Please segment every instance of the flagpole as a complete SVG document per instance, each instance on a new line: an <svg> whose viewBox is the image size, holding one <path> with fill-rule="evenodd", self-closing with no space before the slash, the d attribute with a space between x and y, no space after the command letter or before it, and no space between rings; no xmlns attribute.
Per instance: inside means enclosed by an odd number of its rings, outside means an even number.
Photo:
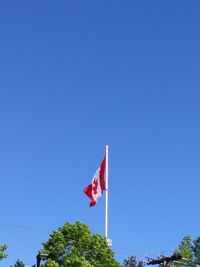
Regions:
<svg viewBox="0 0 200 267"><path fill-rule="evenodd" d="M105 237L108 238L108 150L109 146L107 144L106 146L106 178L105 176L106 184L105 200Z"/></svg>

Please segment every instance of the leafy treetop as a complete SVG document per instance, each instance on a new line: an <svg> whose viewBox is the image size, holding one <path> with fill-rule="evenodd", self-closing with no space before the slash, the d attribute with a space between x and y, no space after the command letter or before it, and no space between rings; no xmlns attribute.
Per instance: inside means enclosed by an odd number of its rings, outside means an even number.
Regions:
<svg viewBox="0 0 200 267"><path fill-rule="evenodd" d="M115 261L113 252L108 245L106 238L98 234L92 234L88 226L78 221L75 224L67 223L62 227L58 228L58 230L53 232L50 236L49 240L43 244L43 248L40 253L48 254L48 259L44 266L47 267L58 267L58 265L64 267L106 267L120 267L119 263Z"/></svg>
<svg viewBox="0 0 200 267"><path fill-rule="evenodd" d="M7 258L7 254L5 254L5 250L9 247L5 244L3 245L1 245L0 248L0 260L5 259L3 258Z"/></svg>
<svg viewBox="0 0 200 267"><path fill-rule="evenodd" d="M21 261L18 259L14 265L14 266L15 267L25 267L25 264ZM13 266L9 266L12 267L13 267Z"/></svg>

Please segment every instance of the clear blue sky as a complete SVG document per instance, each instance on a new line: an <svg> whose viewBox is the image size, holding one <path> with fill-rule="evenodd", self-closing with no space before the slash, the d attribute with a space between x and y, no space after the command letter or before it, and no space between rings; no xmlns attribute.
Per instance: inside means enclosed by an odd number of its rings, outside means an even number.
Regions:
<svg viewBox="0 0 200 267"><path fill-rule="evenodd" d="M127 1L112 0L108 1L64 1L12 1L1 1L0 8L0 174L1 188L0 243L7 243L9 258L1 263L5 267L15 263L18 257L28 265L34 264L37 252L50 233L68 221L73 222L79 220L89 225L94 233L104 233L104 197L100 198L97 207L89 208L89 200L82 191L90 182L103 157L106 143L110 146L109 155L109 236L113 241L113 248L119 261L131 255L143 258L148 255L170 254L179 244L184 236L188 234L194 239L199 236L200 138L200 15L200 2L196 0L190 1L181 0Z"/></svg>

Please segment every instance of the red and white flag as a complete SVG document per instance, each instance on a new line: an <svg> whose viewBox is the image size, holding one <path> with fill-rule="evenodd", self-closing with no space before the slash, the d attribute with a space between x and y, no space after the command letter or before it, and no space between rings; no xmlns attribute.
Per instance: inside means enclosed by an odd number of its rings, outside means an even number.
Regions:
<svg viewBox="0 0 200 267"><path fill-rule="evenodd" d="M90 206L91 207L95 205L96 205L98 197L100 197L103 193L104 190L106 190L106 154L100 166L95 173L92 180L91 184L87 186L84 190L84 193L91 199Z"/></svg>

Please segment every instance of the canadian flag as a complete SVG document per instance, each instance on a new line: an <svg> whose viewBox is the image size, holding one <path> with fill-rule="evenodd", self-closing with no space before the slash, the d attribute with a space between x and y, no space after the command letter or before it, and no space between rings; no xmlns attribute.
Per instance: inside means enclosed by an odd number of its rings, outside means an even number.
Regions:
<svg viewBox="0 0 200 267"><path fill-rule="evenodd" d="M106 154L100 166L95 173L92 180L91 184L89 185L83 190L86 195L91 199L90 206L91 207L96 205L98 197L100 197L103 193L104 190L106 190Z"/></svg>

